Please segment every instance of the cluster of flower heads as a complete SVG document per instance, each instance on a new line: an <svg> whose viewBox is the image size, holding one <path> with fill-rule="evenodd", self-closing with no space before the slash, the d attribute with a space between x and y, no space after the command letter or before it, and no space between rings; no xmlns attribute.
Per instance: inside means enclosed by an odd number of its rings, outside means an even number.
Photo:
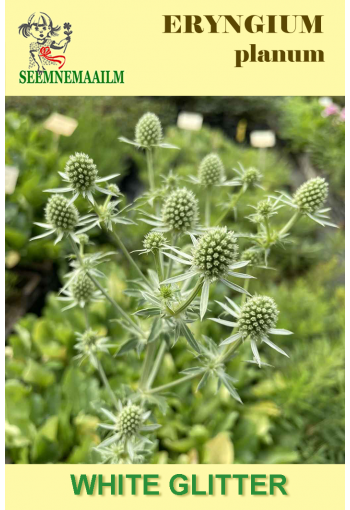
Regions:
<svg viewBox="0 0 350 510"><path fill-rule="evenodd" d="M253 359L247 361L263 366L258 347L258 343L264 343L287 357L285 352L270 340L269 335L290 335L290 331L276 328L279 311L275 302L271 297L258 295L251 297L247 290L232 282L228 277L253 278L248 274L235 272L239 268L250 265L257 266L262 263L264 251L259 245L248 249L239 256L236 234L225 227L202 229L199 225L199 210L198 201L193 192L186 188L175 188L176 181L170 173L165 187L166 193L160 217L146 213L142 220L156 228L145 236L141 252L157 254L162 263L164 255L182 264L189 266L186 272L170 276L162 282L155 278L157 290L152 296L152 286L150 282L152 308L137 311L135 315L148 317L157 315L176 331L175 336L181 334L186 337L190 345L207 364L190 370L202 375L199 388L210 374L215 375L235 399L241 401L233 385L235 381L225 371L223 352L227 345L237 342L250 341ZM90 241L84 232L101 223L111 230L114 223L130 224L134 222L118 215L123 211L116 210L120 200L110 201L110 196L99 210L99 215L89 214L81 218L73 203L79 194L95 205L93 194L97 191L115 197L121 195L117 185L110 184L104 189L99 184L114 178L119 174L99 179L97 166L89 156L83 153L76 153L68 159L64 173L59 173L68 186L47 191L55 193L48 201L45 211L47 224L36 223L48 231L36 238L56 233L58 242L65 236L69 236L82 247ZM119 400L117 414L101 409L110 422L99 425L109 433L97 448L105 462L144 462L145 450L152 443L141 433L155 431L159 427L156 423L145 424L152 413L130 401L123 405ZM328 196L328 185L324 179L318 177L303 184L292 197L282 192L278 198L271 197L258 203L250 219L257 223L265 224L268 232L268 220L286 203L297 210L297 215L304 214L324 225L334 225L326 221L328 209L320 209ZM226 296L227 303L218 303L224 314L232 316L233 321L220 317L210 319L232 329L232 334L218 345L209 339L205 339L204 345L198 345L186 323L194 320L192 316L203 318L208 307L210 283L219 280L232 290L246 295L241 307ZM84 308L90 303L101 299L102 295L89 276L105 276L94 267L103 261L106 254L93 254L72 262L73 271L68 275L68 282L62 290L60 299L70 303L64 310L77 306ZM260 187L261 173L254 167L234 169L238 176L231 180L226 180L224 165L217 154L210 153L201 161L197 177L191 177L191 181L208 189L214 186L241 186L243 192L252 186ZM135 141L130 141L124 138L120 140L146 149L150 158L154 147L177 148L162 142L162 127L159 119L154 113L147 113L139 119L135 129ZM95 368L100 368L98 353L106 354L113 346L107 337L99 336L96 331L89 329L82 334L78 333L75 348L78 352L76 358L83 362L87 358ZM193 246L190 254L170 245L162 232L171 232L176 239L181 234L190 234ZM190 295L196 295L201 291L200 303L193 301L176 319L173 304ZM194 288L183 291L173 284L195 278ZM146 302L149 288L140 292ZM152 326L148 341L157 334ZM73 194L69 200L59 193L69 193Z"/></svg>
<svg viewBox="0 0 350 510"><path fill-rule="evenodd" d="M193 246L191 255L171 246L167 246L167 250L162 253L167 256L183 264L190 266L188 271L177 276L166 279L163 283L170 284L196 277L203 286L200 302L200 317L203 318L207 310L210 284L219 279L224 284L237 292L250 295L245 289L226 278L229 276L246 279L254 277L245 273L239 273L234 270L244 267L249 264L249 260L243 261L237 261L238 257L238 249L237 240L233 232L224 227L217 227L209 230L197 239L194 235L191 235Z"/></svg>

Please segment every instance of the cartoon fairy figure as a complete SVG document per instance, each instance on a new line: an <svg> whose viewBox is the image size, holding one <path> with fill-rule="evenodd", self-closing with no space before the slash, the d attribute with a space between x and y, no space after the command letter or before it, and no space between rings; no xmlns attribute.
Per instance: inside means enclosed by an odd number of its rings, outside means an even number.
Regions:
<svg viewBox="0 0 350 510"><path fill-rule="evenodd" d="M60 26L54 26L52 20L46 13L40 12L35 12L28 17L28 22L19 26L19 33L23 35L26 38L32 36L36 41L30 43L29 54L29 69L36 67L39 72L45 71L44 65L57 65L61 62L57 60L51 59L46 59L42 54L41 49L47 47L55 50L65 48L71 39L69 30L64 33L68 33L67 37L57 43L51 38L59 36ZM69 28L65 26L64 28Z"/></svg>

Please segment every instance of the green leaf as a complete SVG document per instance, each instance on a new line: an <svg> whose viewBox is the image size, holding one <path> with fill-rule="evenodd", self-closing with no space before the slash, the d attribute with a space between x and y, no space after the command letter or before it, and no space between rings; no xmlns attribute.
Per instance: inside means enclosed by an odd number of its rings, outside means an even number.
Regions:
<svg viewBox="0 0 350 510"><path fill-rule="evenodd" d="M162 322L161 318L158 317L153 321L150 333L148 338L147 341L148 344L154 341L158 338L162 331Z"/></svg>
<svg viewBox="0 0 350 510"><path fill-rule="evenodd" d="M13 249L19 250L25 246L28 240L28 236L24 234L23 233L23 232L14 228L10 227L7 225L5 229L5 240L8 245Z"/></svg>
<svg viewBox="0 0 350 510"><path fill-rule="evenodd" d="M8 423L14 424L22 420L28 420L30 413L30 401L28 397L31 393L31 389L27 387L18 380L7 380L5 386L5 403L6 419L10 422Z"/></svg>
<svg viewBox="0 0 350 510"><path fill-rule="evenodd" d="M159 309L161 308L151 307L153 308L148 308L139 310L132 315L134 315L144 317L149 317L159 315L161 310Z"/></svg>
<svg viewBox="0 0 350 510"><path fill-rule="evenodd" d="M133 338L124 343L120 348L117 354L117 356L120 356L136 348L138 344L138 340L137 338Z"/></svg>
<svg viewBox="0 0 350 510"><path fill-rule="evenodd" d="M230 438L229 434L226 432L220 432L219 434L209 441L206 444L204 448L204 462L208 464L232 464L234 461L234 447Z"/></svg>
<svg viewBox="0 0 350 510"><path fill-rule="evenodd" d="M202 289L200 303L200 314L201 320L202 320L206 312L208 304L209 296L210 282L209 280L205 280Z"/></svg>
<svg viewBox="0 0 350 510"><path fill-rule="evenodd" d="M58 416L51 416L44 424L38 432L38 434L36 435L31 454L34 462L38 463L55 462L59 459L59 444L57 440L58 424Z"/></svg>
<svg viewBox="0 0 350 510"><path fill-rule="evenodd" d="M55 377L54 373L43 365L38 363L31 359L29 359L25 368L22 374L23 381L43 387L47 387L51 385L55 382Z"/></svg>
<svg viewBox="0 0 350 510"><path fill-rule="evenodd" d="M81 411L89 411L91 402L99 400L99 386L96 379L83 373L82 371L75 367L71 367L66 370L62 383L62 391L68 401L71 405L73 414L77 415Z"/></svg>
<svg viewBox="0 0 350 510"><path fill-rule="evenodd" d="M219 379L224 385L232 397L240 403L242 404L242 401L238 393L233 384L233 380L232 379L229 375L222 371L221 370L218 374Z"/></svg>
<svg viewBox="0 0 350 510"><path fill-rule="evenodd" d="M182 321L180 322L181 328L181 330L186 339L190 345L195 351L199 353L201 352L199 344L198 344L193 335L191 331L186 324Z"/></svg>
<svg viewBox="0 0 350 510"><path fill-rule="evenodd" d="M46 356L50 358L65 358L66 354L66 347L56 340L56 337L60 334L62 337L62 329L67 329L60 325L56 324L49 320L44 318L40 318L42 319L38 319L34 326L33 331L33 341L38 347L41 353Z"/></svg>

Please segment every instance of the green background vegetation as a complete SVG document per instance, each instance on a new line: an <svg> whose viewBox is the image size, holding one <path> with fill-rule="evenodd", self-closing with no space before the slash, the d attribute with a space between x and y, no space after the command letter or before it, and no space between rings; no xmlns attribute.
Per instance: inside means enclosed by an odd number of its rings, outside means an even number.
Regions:
<svg viewBox="0 0 350 510"><path fill-rule="evenodd" d="M32 221L41 221L47 196L42 190L60 185L58 171L62 171L69 155L75 151L86 152L94 159L102 176L119 172L118 183L130 202L146 188L147 178L144 155L131 146L118 142L118 136L133 138L134 127L139 117L148 110L158 114L164 127L166 141L179 146L181 151L158 150L156 160L157 172L167 175L171 168L179 178L179 185L186 185L199 192L185 180L189 174L196 174L200 160L213 150L222 158L229 178L235 175L231 169L240 162L245 166L264 167L263 190L254 190L245 195L238 208L240 231L251 231L254 227L245 217L253 211L248 204L255 204L267 193L281 188L291 192L306 179L320 174L330 182L332 217L340 229L323 228L304 218L292 231L293 243L285 249L276 247L270 260L276 271L256 270L253 291L273 296L281 312L278 327L293 330L294 336L279 338L279 345L291 355L289 360L269 350L267 359L275 368L258 368L241 362L248 357L249 345L232 361L228 371L238 379L237 388L244 402L242 407L223 389L217 394L210 384L202 391L195 393L196 381L177 387L168 401L166 416L157 411L157 418L162 427L157 431L158 447L151 462L266 463L344 463L344 231L344 123L320 115L323 109L317 98L74 98L11 98L6 102L6 164L17 167L20 171L15 193L6 196L6 444L8 461L19 463L97 462L90 449L100 441L97 426L100 420L93 403L109 399L96 374L88 364L79 365L71 359L74 355L75 332L85 329L80 310L61 311L62 305L54 299L67 266L68 246L45 239L29 244L29 238L39 232ZM141 363L135 353L131 352L124 356L101 359L112 386L118 392L124 384L136 389ZM135 303L123 293L131 271L118 251L113 263L105 266L110 294L127 310L135 311ZM126 332L115 322L112 308L105 302L91 305L91 326L112 337L118 346L127 339ZM181 339L165 360L157 379L157 385L168 383L193 362L185 342ZM44 129L42 122L54 111L77 118L79 124L73 136L56 140L52 133ZM277 147L267 151L264 157L248 144L250 130L272 128L277 134ZM183 110L201 112L204 116L204 126L199 132L182 131L175 127L178 113ZM139 222L138 226L123 227L122 236L130 251L141 248L142 238L148 231L148 226ZM197 324L196 335L204 334L218 340L223 336L223 327L210 321ZM92 234L92 251L114 249L106 235L96 230ZM214 216L220 216L220 204L227 203L227 190L215 194ZM235 140L238 122L247 121L247 134L240 143ZM290 213L285 207L276 219L276 228L284 224ZM218 285L211 291L211 299L222 299L225 288ZM233 214L226 220L229 227L236 231L236 219ZM151 260L144 256L137 259L144 268L151 266ZM344 98L334 98L341 106ZM240 249L247 247L241 239Z"/></svg>

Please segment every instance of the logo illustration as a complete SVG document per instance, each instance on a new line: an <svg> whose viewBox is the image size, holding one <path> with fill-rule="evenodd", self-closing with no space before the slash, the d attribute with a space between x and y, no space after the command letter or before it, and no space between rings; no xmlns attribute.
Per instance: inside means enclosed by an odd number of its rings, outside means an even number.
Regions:
<svg viewBox="0 0 350 510"><path fill-rule="evenodd" d="M19 34L22 34L25 38L32 37L35 41L31 42L29 48L29 69L33 69L37 71L41 74L45 71L47 66L55 66L52 69L56 68L61 69L64 65L66 61L66 56L62 54L60 55L52 55L51 50L59 50L63 49L64 54L70 41L72 32L70 23L63 23L65 37L57 43L53 39L59 37L60 26L54 26L52 20L48 14L41 12L35 12L28 17L28 22L19 26Z"/></svg>

